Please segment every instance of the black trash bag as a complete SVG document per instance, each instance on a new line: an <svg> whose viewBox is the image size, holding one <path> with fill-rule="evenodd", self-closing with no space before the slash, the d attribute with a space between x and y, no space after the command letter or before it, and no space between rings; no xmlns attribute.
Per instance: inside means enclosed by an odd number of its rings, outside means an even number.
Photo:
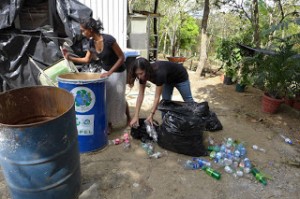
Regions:
<svg viewBox="0 0 300 199"><path fill-rule="evenodd" d="M201 121L205 127L205 129L203 130L210 131L215 131L222 130L223 128L221 123L218 119L216 114L209 109L208 102L203 102L199 103L195 102L182 102L166 100L161 100L158 107L159 110L166 113L166 112L170 111L171 112L180 114L186 116L200 117L202 119Z"/></svg>
<svg viewBox="0 0 300 199"><path fill-rule="evenodd" d="M206 124L205 126L205 130L208 131L212 132L215 131L222 130L223 128L222 124L221 123L218 119L216 114L215 113L210 111L210 113L208 117L206 118L202 118L204 119Z"/></svg>
<svg viewBox="0 0 300 199"><path fill-rule="evenodd" d="M146 124L143 122L147 119L145 118L140 118L139 121L139 126L135 128L136 127L131 127L131 135L134 139L138 139L145 143L149 141L153 141L153 139L147 132L146 128ZM159 128L158 122L156 121L154 121L154 127L157 132Z"/></svg>
<svg viewBox="0 0 300 199"><path fill-rule="evenodd" d="M201 117L209 115L209 109L208 102L203 102L199 103L195 102L184 102L165 100L161 100L159 104L158 109L163 112L171 111L185 115L195 115Z"/></svg>
<svg viewBox="0 0 300 199"><path fill-rule="evenodd" d="M174 152L183 154L191 156L203 156L207 155L206 147L203 144L203 131L205 128L205 124L200 117L188 116L169 111L164 115L162 124L157 132L158 136L158 145L166 149Z"/></svg>

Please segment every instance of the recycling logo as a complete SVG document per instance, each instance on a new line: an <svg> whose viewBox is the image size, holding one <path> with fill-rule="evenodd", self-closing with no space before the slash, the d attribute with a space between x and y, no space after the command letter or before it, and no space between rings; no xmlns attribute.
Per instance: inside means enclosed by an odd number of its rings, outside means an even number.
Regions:
<svg viewBox="0 0 300 199"><path fill-rule="evenodd" d="M95 104L95 96L94 92L90 89L86 87L76 87L70 91L73 95L75 99L75 111L78 112L83 113L87 112L93 108Z"/></svg>

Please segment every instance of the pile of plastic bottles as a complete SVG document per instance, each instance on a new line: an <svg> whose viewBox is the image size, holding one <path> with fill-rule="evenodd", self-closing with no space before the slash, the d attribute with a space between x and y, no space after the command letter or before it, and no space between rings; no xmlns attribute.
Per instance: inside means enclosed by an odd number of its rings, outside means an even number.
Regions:
<svg viewBox="0 0 300 199"><path fill-rule="evenodd" d="M245 174L252 173L258 181L265 185L267 184L266 178L255 168L252 165L250 160L247 156L247 151L243 143L238 143L231 138L227 138L221 145L214 145L208 146L208 150L210 151L210 158L220 167L224 167L224 171L227 173L231 174L236 177L241 177ZM255 150L259 149L264 152L264 150L254 145Z"/></svg>
<svg viewBox="0 0 300 199"><path fill-rule="evenodd" d="M252 165L250 160L247 156L247 151L243 143L238 143L231 138L227 138L223 143L219 145L209 141L210 145L208 148L210 152L210 159L220 168L224 168L224 172L231 174L236 177L241 177L245 174L252 173L255 178L264 185L267 185L267 181L265 176L261 173ZM186 169L191 170L201 169L214 178L218 180L221 178L221 173L213 169L210 161L200 158L193 158L192 160L188 160L183 163L183 167ZM254 145L255 150L259 150L265 152L265 150L258 147L258 146Z"/></svg>

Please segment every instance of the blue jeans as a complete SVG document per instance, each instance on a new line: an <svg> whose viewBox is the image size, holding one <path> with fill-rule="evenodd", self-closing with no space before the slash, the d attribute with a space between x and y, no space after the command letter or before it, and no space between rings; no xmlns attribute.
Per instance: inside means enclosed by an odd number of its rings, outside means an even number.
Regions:
<svg viewBox="0 0 300 199"><path fill-rule="evenodd" d="M162 99L167 100L171 100L172 98L172 96L174 88L175 86L177 90L178 90L182 97L185 102L194 102L191 91L190 87L190 83L189 80L186 80L186 81L176 84L164 84L163 87L162 95ZM163 111L162 114L162 118L163 118L165 113Z"/></svg>
<svg viewBox="0 0 300 199"><path fill-rule="evenodd" d="M162 99L167 100L171 100L174 88L175 86L180 93L182 97L185 102L192 102L194 101L192 95L190 87L190 83L189 80L186 80L186 81L176 84L164 84L163 87L162 95Z"/></svg>

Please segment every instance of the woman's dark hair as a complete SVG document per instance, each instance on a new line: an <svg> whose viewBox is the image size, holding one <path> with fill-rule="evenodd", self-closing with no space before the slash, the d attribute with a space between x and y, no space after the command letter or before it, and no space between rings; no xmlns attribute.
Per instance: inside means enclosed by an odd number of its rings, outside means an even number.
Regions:
<svg viewBox="0 0 300 199"><path fill-rule="evenodd" d="M128 71L129 69L129 78L128 84L132 86L137 78L136 73L135 73L137 69L140 69L145 71L145 74L148 81L153 75L153 70L149 61L146 59L142 57L141 57L139 58L138 58L130 65Z"/></svg>
<svg viewBox="0 0 300 199"><path fill-rule="evenodd" d="M91 17L91 18L86 19L81 22L80 24L81 24L83 28L88 29L90 29L94 31L94 32L98 32L99 33L103 30L104 30L102 22L100 20L96 20Z"/></svg>

